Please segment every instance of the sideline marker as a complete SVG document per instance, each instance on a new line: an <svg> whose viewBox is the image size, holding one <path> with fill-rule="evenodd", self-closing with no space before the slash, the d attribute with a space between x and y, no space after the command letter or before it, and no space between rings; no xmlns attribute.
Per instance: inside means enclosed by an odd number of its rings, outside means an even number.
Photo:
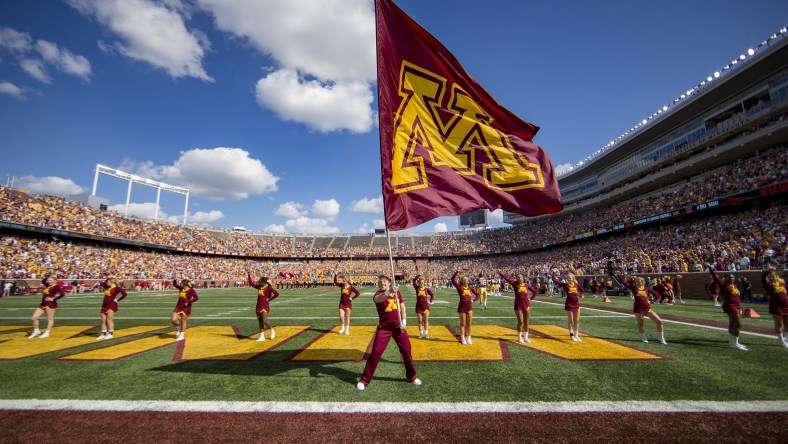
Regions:
<svg viewBox="0 0 788 444"><path fill-rule="evenodd" d="M743 315L744 317L755 318L759 318L761 317L755 310L751 308L748 308L744 310Z"/></svg>

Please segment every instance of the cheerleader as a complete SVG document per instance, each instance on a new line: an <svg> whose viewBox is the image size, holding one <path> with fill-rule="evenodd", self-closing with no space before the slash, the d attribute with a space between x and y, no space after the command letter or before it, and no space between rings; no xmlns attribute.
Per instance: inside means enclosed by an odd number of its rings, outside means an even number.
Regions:
<svg viewBox="0 0 788 444"><path fill-rule="evenodd" d="M769 311L774 321L774 330L782 346L788 348L788 318L788 293L786 293L786 287L785 282L777 273L774 266L768 265L762 272L761 279L764 289L769 299Z"/></svg>
<svg viewBox="0 0 788 444"><path fill-rule="evenodd" d="M41 339L49 337L50 332L54 325L54 318L56 310L58 306L57 301L65 296L66 292L54 277L46 277L41 282L45 287L43 291L42 299L40 305L35 309L31 319L32 321L33 332L27 337L30 339L37 337ZM47 322L47 327L43 335L39 329L39 319L42 314L46 314Z"/></svg>
<svg viewBox="0 0 788 444"><path fill-rule="evenodd" d="M672 287L669 282L670 277L666 276L662 279L658 279L653 289L660 298L658 302L660 304L662 304L664 300L667 300L667 305L673 305L673 294Z"/></svg>
<svg viewBox="0 0 788 444"><path fill-rule="evenodd" d="M247 272L248 281L248 285L253 288L257 289L257 303L255 311L260 331L260 336L257 342L261 342L265 341L264 331L266 327L270 330L270 339L275 339L275 331L268 319L270 308L269 302L279 296L279 294L267 277L261 277L256 284L252 279L251 275Z"/></svg>
<svg viewBox="0 0 788 444"><path fill-rule="evenodd" d="M352 308L352 300L360 296L360 292L355 287L350 284L344 276L338 276L334 274L333 284L341 288L341 294L339 306L339 316L341 327L339 334L344 334L349 335L350 316Z"/></svg>
<svg viewBox="0 0 788 444"><path fill-rule="evenodd" d="M656 324L659 336L660 344L667 345L664 333L664 325L661 319L651 308L649 302L649 295L658 295L655 291L645 286L645 281L641 278L632 276L632 283L628 283L622 276L616 275L617 280L628 289L632 294L634 298L633 312L635 315L639 332L641 336L641 340L645 343L649 342L644 331L644 317L648 317Z"/></svg>
<svg viewBox="0 0 788 444"><path fill-rule="evenodd" d="M593 298L597 298L600 293L600 286L599 281L595 278L597 277L593 277L590 286L591 290L593 294Z"/></svg>
<svg viewBox="0 0 788 444"><path fill-rule="evenodd" d="M425 339L429 339L429 318L430 310L429 305L433 303L434 299L434 293L424 285L424 281L421 275L417 275L412 282L417 297L416 304L416 312L420 334L418 338ZM429 301L427 298L429 295Z"/></svg>
<svg viewBox="0 0 788 444"><path fill-rule="evenodd" d="M459 271L455 271L452 276L451 281L458 293L460 299L457 310L459 318L461 339L462 344L472 344L471 332L472 324L473 306L472 304L480 299L479 293L470 285L467 276L462 276L458 281L457 278ZM471 300L472 293L476 298Z"/></svg>
<svg viewBox="0 0 788 444"><path fill-rule="evenodd" d="M553 269L551 278L554 284L562 289L566 295L565 310L567 313L567 321L571 339L576 342L581 342L579 330L579 313L580 307L579 298L583 298L583 290L579 283L575 280L575 276L571 273L567 273L565 282L559 281L556 276L557 269Z"/></svg>
<svg viewBox="0 0 788 444"><path fill-rule="evenodd" d="M114 328L114 316L118 311L118 303L127 297L126 291L121 287L118 282L108 277L101 285L105 289L104 296L100 313L101 317L101 333L95 340L105 340L113 338Z"/></svg>
<svg viewBox="0 0 788 444"><path fill-rule="evenodd" d="M709 285L709 291L714 301L714 306L716 307L721 306L721 305L718 300L718 299L720 295L720 288L716 281L712 279ZM711 271L710 265L709 267L709 271Z"/></svg>
<svg viewBox="0 0 788 444"><path fill-rule="evenodd" d="M521 273L516 274L514 280L499 271L498 273L503 280L511 285L515 293L514 308L517 320L518 343L530 343L529 334L530 301L536 298L538 293L536 289L531 286ZM529 290L532 294L529 301L528 295Z"/></svg>
<svg viewBox="0 0 788 444"><path fill-rule="evenodd" d="M397 288L392 288L390 277L381 275L378 279L379 290L374 294L373 298L379 317L379 322L373 340L373 345L360 380L356 386L357 390L364 390L373 378L376 368L389 342L393 338L399 349L406 371L406 379L418 387L423 383L418 379L411 352L411 346L406 329L406 312L403 299ZM399 300L399 311L396 305Z"/></svg>
<svg viewBox="0 0 788 444"><path fill-rule="evenodd" d="M682 279L682 275L678 274L673 278L672 283L675 300L682 304L686 303L682 300L682 290L679 281L680 280Z"/></svg>
<svg viewBox="0 0 788 444"><path fill-rule="evenodd" d="M709 265L709 271L712 278L718 287L723 299L722 309L728 315L729 321L729 326L728 330L730 335L729 346L744 351L748 351L747 347L739 343L739 337L741 326L741 318L740 293L735 284L735 277L731 274L725 275L722 280L717 276L713 268Z"/></svg>
<svg viewBox="0 0 788 444"><path fill-rule="evenodd" d="M176 337L176 341L180 341L184 339L185 331L187 327L187 320L191 313L192 304L199 299L197 294L192 286L193 284L190 279L183 279L179 286L177 280L173 279L172 286L179 291L179 297L175 308L172 314L171 321L174 326L178 327L178 333Z"/></svg>

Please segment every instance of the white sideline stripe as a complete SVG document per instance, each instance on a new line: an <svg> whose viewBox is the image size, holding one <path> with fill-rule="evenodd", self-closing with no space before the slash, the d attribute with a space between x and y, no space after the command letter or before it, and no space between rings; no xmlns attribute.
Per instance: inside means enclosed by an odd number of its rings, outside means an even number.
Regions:
<svg viewBox="0 0 788 444"><path fill-rule="evenodd" d="M727 332L727 328L711 326L686 322L665 319L661 319L666 323L670 323L702 328ZM766 338L773 338L777 335L771 334L766 334L741 330L739 335L747 335ZM627 314L601 309L582 306L583 309L607 313L617 313L622 316L635 318L633 314ZM548 304L559 305L561 304L543 301L534 301L536 302L540 302ZM586 316L586 318L596 317L598 316Z"/></svg>
<svg viewBox="0 0 788 444"><path fill-rule="evenodd" d="M236 413L261 412L280 413L472 413L574 413L597 412L625 413L638 412L679 413L697 412L710 413L740 413L788 412L788 401L732 401L728 402L679 400L675 401L619 401L539 402L484 402L428 403L328 402L242 402L220 401L147 401L75 400L0 400L0 410L25 410L48 411L57 410L131 412L147 411L154 412L213 412Z"/></svg>

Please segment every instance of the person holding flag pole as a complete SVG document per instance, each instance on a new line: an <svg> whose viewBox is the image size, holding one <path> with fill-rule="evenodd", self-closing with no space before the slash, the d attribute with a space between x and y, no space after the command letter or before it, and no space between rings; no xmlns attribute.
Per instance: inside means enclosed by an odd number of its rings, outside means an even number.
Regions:
<svg viewBox="0 0 788 444"><path fill-rule="evenodd" d="M389 340L393 338L399 349L406 369L406 376L407 380L417 386L423 385L421 381L417 376L411 351L411 346L406 327L406 313L404 305L404 301L395 284L390 277L381 274L378 278L378 291L374 294L373 298L379 317L379 322L373 340L373 346L361 377L356 386L357 390L363 391L371 381L381 357L388 345ZM390 238L387 231L387 237L389 244L389 253L392 275L394 274L393 256L391 250Z"/></svg>

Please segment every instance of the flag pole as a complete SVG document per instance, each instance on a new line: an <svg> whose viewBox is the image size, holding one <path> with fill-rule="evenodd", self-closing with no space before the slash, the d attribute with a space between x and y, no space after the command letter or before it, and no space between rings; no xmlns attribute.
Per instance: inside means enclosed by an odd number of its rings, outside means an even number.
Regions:
<svg viewBox="0 0 788 444"><path fill-rule="evenodd" d="M395 271L389 230L388 225L388 221L385 216L387 215L386 208L386 200L384 197L383 202L385 226L385 230L387 241L391 275L390 276L394 291L396 305L400 320L402 323L403 315L400 305L399 299L396 295L398 291L398 287L396 284ZM380 56L378 53L376 61L377 94L378 108L380 108ZM376 50L378 47L378 2L376 0L374 4L375 20L375 32ZM382 116L378 111L379 126L378 124L380 138L382 139L382 132L380 132ZM381 174L381 190L385 189L383 174ZM384 160L381 154L381 173L383 172L383 164ZM381 149L384 146L381 139L380 144Z"/></svg>

